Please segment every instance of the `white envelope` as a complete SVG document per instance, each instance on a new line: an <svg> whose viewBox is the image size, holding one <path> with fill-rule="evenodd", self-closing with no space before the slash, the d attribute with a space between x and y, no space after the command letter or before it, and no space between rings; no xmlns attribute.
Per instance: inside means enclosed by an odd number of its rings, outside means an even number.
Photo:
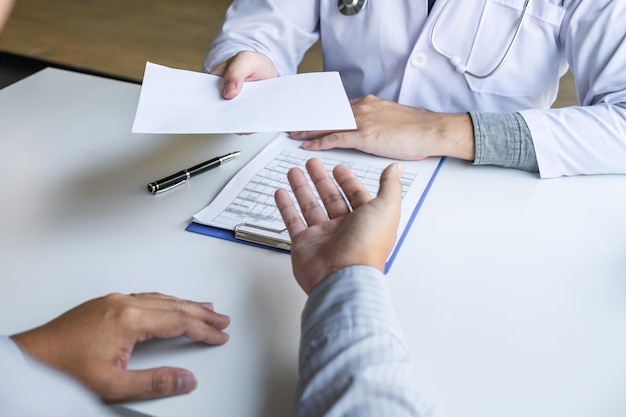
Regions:
<svg viewBox="0 0 626 417"><path fill-rule="evenodd" d="M136 133L184 133L197 134L220 133L241 133L320 130L344 130L355 129L356 125L349 101L338 73L334 72L305 73L259 81L246 82L238 96L230 101L221 96L222 84L221 77L204 73L170 68L147 62L138 107L132 131Z"/></svg>

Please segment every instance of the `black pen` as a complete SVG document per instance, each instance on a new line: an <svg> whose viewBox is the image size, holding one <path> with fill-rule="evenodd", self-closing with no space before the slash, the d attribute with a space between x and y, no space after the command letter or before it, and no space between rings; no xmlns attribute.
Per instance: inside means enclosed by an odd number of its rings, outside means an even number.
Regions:
<svg viewBox="0 0 626 417"><path fill-rule="evenodd" d="M239 155L240 155L240 151L236 151L225 155L217 157L174 174L157 181L148 184L147 188L150 193L155 194L169 190L183 183L193 176L197 175L204 172L219 166Z"/></svg>

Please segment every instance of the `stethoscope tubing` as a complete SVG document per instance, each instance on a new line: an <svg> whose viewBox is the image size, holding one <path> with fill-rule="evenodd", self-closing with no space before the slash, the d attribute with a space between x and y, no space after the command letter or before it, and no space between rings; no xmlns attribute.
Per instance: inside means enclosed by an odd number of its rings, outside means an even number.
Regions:
<svg viewBox="0 0 626 417"><path fill-rule="evenodd" d="M459 73L464 74L480 79L484 79L493 75L503 66L518 38L533 0L526 0L522 12L521 16L513 36L506 49L504 54L495 66L488 72L484 74L478 74L468 70L467 69L466 65L461 64L461 61L459 57L449 54L442 50L437 44L435 39L439 24L440 24L442 15L444 14L451 1L446 2L437 16L433 25L431 32L431 44L436 52L450 61L450 63ZM482 21L486 6L484 4L483 6L478 26L479 28Z"/></svg>
<svg viewBox="0 0 626 417"><path fill-rule="evenodd" d="M445 2L434 22L431 31L431 44L436 52L448 60L458 73L462 74L466 74L475 78L484 79L492 76L499 70L508 58L513 47L516 43L533 0L525 0L521 16L513 35L504 53L498 62L491 70L486 73L482 74L475 73L467 69L467 65L461 63L461 59L457 56L448 54L437 45L436 40L436 35L443 16L452 0ZM338 0L337 5L339 12L346 16L352 16L358 13L365 8L367 4L367 0ZM478 29L482 23L486 7L486 1L482 9L477 28ZM477 40L475 35L473 43Z"/></svg>

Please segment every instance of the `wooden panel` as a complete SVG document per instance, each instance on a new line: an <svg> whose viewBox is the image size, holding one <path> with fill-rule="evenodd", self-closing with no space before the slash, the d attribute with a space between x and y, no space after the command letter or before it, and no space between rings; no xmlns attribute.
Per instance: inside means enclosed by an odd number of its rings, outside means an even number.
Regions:
<svg viewBox="0 0 626 417"><path fill-rule="evenodd" d="M212 40L218 32L231 0L18 0L11 17L4 31L0 36L0 50L141 81L146 60L178 68L201 71L203 59ZM577 103L571 74L567 73L563 80L556 106L561 107ZM304 58L300 71L318 71L322 69L320 48L317 44Z"/></svg>

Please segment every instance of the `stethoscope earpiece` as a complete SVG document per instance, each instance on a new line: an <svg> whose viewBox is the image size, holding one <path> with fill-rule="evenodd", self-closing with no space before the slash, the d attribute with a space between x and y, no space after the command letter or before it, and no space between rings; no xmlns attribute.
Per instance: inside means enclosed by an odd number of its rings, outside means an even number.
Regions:
<svg viewBox="0 0 626 417"><path fill-rule="evenodd" d="M367 4L367 0L338 0L337 6L340 13L346 16L350 16L354 15L358 13L365 8L366 4Z"/></svg>

